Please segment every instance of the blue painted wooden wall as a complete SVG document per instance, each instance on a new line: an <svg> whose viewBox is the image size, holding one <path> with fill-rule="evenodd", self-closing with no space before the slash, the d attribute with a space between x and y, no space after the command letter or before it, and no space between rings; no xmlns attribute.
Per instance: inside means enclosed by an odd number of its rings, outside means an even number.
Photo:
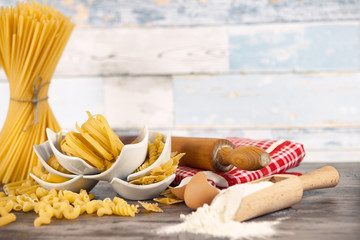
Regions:
<svg viewBox="0 0 360 240"><path fill-rule="evenodd" d="M50 91L50 103L61 125L65 128L73 128L76 121L80 122L86 119L85 110L105 114L113 128L121 132L134 132L144 124L148 124L151 129L170 130L175 134L220 137L233 136L259 138L283 138L302 142L312 155L311 159L337 159L336 155L327 156L319 152L347 153L343 160L354 161L360 160L360 88L359 39L360 1L329 0L325 1L262 0L131 0L56 0L48 2L67 16L71 16L77 26L58 66ZM5 74L0 69L0 127L4 121L8 102L8 86ZM16 5L17 1L0 0L0 6Z"/></svg>

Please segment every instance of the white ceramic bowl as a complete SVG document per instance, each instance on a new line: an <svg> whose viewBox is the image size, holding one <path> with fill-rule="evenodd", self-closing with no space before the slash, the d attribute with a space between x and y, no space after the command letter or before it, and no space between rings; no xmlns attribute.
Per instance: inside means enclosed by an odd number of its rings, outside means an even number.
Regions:
<svg viewBox="0 0 360 240"><path fill-rule="evenodd" d="M68 178L73 178L77 175L72 174L68 174L58 171L50 166L47 162L51 155L53 155L53 153L50 146L49 141L47 141L39 145L34 145L33 147L35 152L43 167L50 173L60 176Z"/></svg>
<svg viewBox="0 0 360 240"><path fill-rule="evenodd" d="M138 172L134 173L131 174L127 176L127 181L131 181L137 178L143 177L143 176L147 175L150 171L156 167L161 166L165 163L170 160L171 152L171 138L170 134L166 134L168 135L164 135L164 139L165 143L163 151L153 164L146 168ZM157 132L153 131L149 131L149 139L152 143L153 142L156 136Z"/></svg>
<svg viewBox="0 0 360 240"><path fill-rule="evenodd" d="M69 180L62 183L51 183L44 181L36 176L30 172L30 176L40 185L44 188L48 190L54 189L59 190L68 190L74 192L80 192L81 189L87 190L88 192L96 185L98 181L94 180L92 180L84 179L82 175L74 175L74 177L69 179Z"/></svg>
<svg viewBox="0 0 360 240"><path fill-rule="evenodd" d="M82 159L77 157L68 156L64 154L59 151L59 138L60 132L58 133L53 132L51 129L47 128L46 131L48 139L51 149L59 163L63 167L70 172L83 175L84 174L94 174L99 173L98 169L93 167ZM63 139L65 136L64 134Z"/></svg>
<svg viewBox="0 0 360 240"><path fill-rule="evenodd" d="M49 165L48 166L47 161L53 153L50 146L49 141L42 143L43 144L33 146L35 152L43 166L48 172L62 177L68 178L69 180L65 182L61 183L50 183L38 178L34 174L30 173L30 176L43 187L46 189L69 190L73 191L78 192L82 189L89 191L99 182L97 180L87 179L83 178L83 176L79 175L68 174L60 172L54 169Z"/></svg>
<svg viewBox="0 0 360 240"><path fill-rule="evenodd" d="M143 200L152 199L156 197L161 193L172 183L175 178L175 174L172 174L172 175L161 181L156 183L145 185L140 185L130 184L130 183L118 178L114 178L110 183L110 184L115 191L122 197L131 200Z"/></svg>

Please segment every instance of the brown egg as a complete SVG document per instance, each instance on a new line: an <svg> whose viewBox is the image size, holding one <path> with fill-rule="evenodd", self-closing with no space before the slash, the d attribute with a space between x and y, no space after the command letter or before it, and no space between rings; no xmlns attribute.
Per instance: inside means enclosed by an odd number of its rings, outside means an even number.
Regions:
<svg viewBox="0 0 360 240"><path fill-rule="evenodd" d="M192 178L186 186L184 193L184 199L185 203L189 208L196 209L202 206L206 203L210 204L213 199L219 192L219 190L211 185L210 184L207 180L206 174L202 172L200 172L195 175Z"/></svg>

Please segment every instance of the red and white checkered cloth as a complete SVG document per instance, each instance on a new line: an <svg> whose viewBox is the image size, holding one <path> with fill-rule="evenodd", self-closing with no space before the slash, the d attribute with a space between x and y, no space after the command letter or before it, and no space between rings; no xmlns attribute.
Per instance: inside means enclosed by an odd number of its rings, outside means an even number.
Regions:
<svg viewBox="0 0 360 240"><path fill-rule="evenodd" d="M268 151L271 158L271 163L266 167L262 169L254 171L247 171L236 168L224 173L220 173L209 171L205 171L188 167L179 166L176 173L176 177L172 185L178 185L184 178L193 176L198 172L202 171L206 174L209 181L211 183L215 186L222 189L236 184L249 182L258 179L275 174L283 173L289 169L298 166L305 156L305 151L302 144L289 141L279 140L281 141L269 140L255 140L244 138L229 137L228 139L237 147L247 145L256 146Z"/></svg>

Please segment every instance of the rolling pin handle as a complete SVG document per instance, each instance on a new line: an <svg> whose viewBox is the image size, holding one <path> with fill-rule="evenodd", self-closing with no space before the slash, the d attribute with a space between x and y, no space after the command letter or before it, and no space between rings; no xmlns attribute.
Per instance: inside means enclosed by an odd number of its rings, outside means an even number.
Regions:
<svg viewBox="0 0 360 240"><path fill-rule="evenodd" d="M254 170L258 170L269 165L271 159L269 153L262 149L254 146L242 146L235 149L233 149L226 147L221 148L218 152L217 159L220 164L225 165L233 165L238 168L244 170L252 171Z"/></svg>

